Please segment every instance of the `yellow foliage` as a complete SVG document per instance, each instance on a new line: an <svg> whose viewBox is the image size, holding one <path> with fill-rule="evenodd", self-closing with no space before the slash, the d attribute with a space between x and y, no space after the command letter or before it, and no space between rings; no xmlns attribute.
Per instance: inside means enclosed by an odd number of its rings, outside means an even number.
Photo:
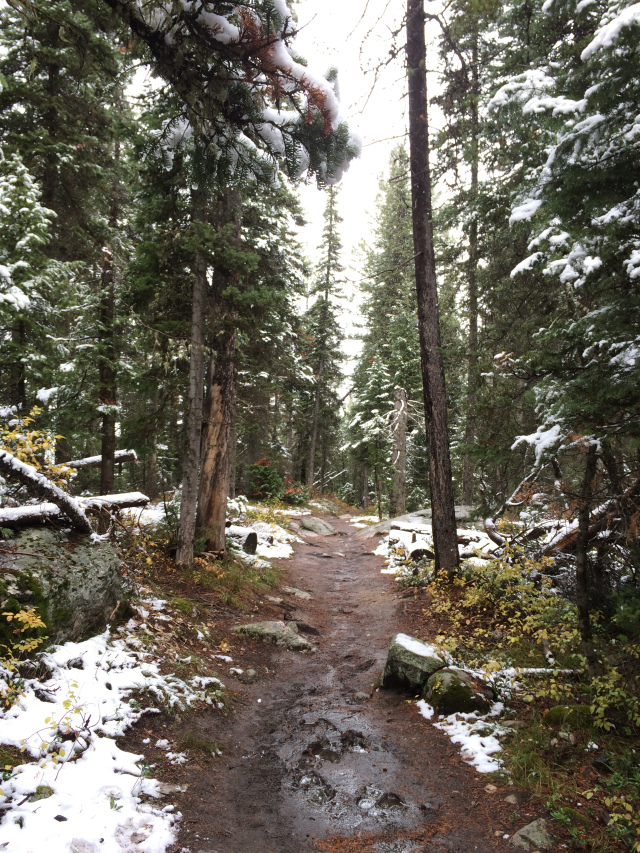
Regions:
<svg viewBox="0 0 640 853"><path fill-rule="evenodd" d="M11 423L0 424L0 448L6 449L21 461L32 466L58 486L63 488L67 486L73 470L63 465L58 465L54 463L56 443L63 436L54 434L47 430L28 429L34 424L43 410L35 405L26 417L12 419Z"/></svg>

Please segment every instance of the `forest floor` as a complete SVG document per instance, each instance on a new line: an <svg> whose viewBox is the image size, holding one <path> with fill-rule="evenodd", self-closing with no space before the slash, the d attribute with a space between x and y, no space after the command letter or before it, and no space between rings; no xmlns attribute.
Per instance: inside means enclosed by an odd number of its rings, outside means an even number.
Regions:
<svg viewBox="0 0 640 853"><path fill-rule="evenodd" d="M393 633L424 635L424 616L413 591L402 593L388 574L380 574L385 560L371 553L370 545L356 538L354 526L327 515L339 535L311 536L296 544L292 558L281 563L282 582L310 594L309 600L286 594L279 605L277 590L252 601L250 618L227 607L218 607L210 624L228 659L216 669L229 691L228 713L211 710L147 717L126 736L123 747L146 755L155 775L187 789L170 797L182 815L174 850L192 853L299 853L310 851L343 851L347 853L464 853L514 850L508 839L518 829L546 813L503 779L478 773L461 759L459 748L420 716L413 698L376 688ZM304 653L285 650L233 634L235 623L282 618L302 622L315 651ZM154 591L203 608L202 597L175 578ZM163 759L162 751L151 746L159 738L187 749L190 761L176 766Z"/></svg>

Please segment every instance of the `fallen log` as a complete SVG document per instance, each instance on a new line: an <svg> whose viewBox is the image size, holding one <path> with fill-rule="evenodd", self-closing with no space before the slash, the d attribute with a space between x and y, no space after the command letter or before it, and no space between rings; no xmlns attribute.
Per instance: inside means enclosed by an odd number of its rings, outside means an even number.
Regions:
<svg viewBox="0 0 640 853"><path fill-rule="evenodd" d="M44 502L38 504L7 508L0 508L0 526L14 529L69 517L68 513L60 506L52 502ZM124 508L145 507L149 502L149 498L140 492L135 492L110 495L83 497L73 499L85 515L98 515L103 512L116 512Z"/></svg>
<svg viewBox="0 0 640 853"><path fill-rule="evenodd" d="M506 545L507 540L499 534L495 526L495 524L492 518L484 518L484 528L487 535L491 541L500 546Z"/></svg>
<svg viewBox="0 0 640 853"><path fill-rule="evenodd" d="M77 470L93 467L100 467L102 463L102 455L88 457L81 459L61 463L68 468L73 468ZM135 450L120 450L115 452L114 459L115 463L133 462L137 462L137 455Z"/></svg>
<svg viewBox="0 0 640 853"><path fill-rule="evenodd" d="M23 462L4 449L0 449L0 472L24 485L30 493L39 498L46 498L57 507L60 512L68 517L76 530L83 533L93 533L92 527L79 501L68 494L49 480L32 466Z"/></svg>
<svg viewBox="0 0 640 853"><path fill-rule="evenodd" d="M621 495L605 502L590 513L587 541L591 541L597 534L607 529L615 529L617 518L631 508L631 504L640 496L640 480L638 480ZM578 521L565 524L564 530L559 532L542 550L543 556L548 556L558 552L570 552L576 547L578 535Z"/></svg>

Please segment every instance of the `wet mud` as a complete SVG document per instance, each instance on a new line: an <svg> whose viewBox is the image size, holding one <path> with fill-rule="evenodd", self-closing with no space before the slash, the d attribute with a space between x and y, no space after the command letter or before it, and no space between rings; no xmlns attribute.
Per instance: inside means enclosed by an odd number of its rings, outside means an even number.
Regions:
<svg viewBox="0 0 640 853"><path fill-rule="evenodd" d="M280 611L270 617L297 620L316 649L304 654L262 646L254 640L244 642L245 662L257 654L263 664L258 681L237 685L237 702L228 718L206 713L189 720L190 731L223 743L223 757L206 767L186 765L182 778L190 788L178 805L184 816L177 849L198 853L305 853L322 849L386 853L501 851L513 850L501 834L509 832L503 812L483 791L488 780L463 763L455 746L423 720L406 696L376 689L392 634L404 629L402 605L390 576L379 574L384 561L369 552L349 524L329 519L343 535L316 537L297 545L294 557L287 562L289 584L312 594L310 601L288 596Z"/></svg>

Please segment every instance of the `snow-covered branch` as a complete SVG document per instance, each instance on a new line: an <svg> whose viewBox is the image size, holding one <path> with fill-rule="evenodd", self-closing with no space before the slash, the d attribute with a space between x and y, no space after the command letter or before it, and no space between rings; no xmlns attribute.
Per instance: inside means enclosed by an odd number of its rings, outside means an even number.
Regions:
<svg viewBox="0 0 640 853"><path fill-rule="evenodd" d="M4 449L0 449L0 472L14 480L18 481L27 487L28 491L36 497L46 497L59 508L61 512L70 519L75 529L84 533L92 533L92 528L84 509L76 499L66 493L40 473L34 467L23 462Z"/></svg>

